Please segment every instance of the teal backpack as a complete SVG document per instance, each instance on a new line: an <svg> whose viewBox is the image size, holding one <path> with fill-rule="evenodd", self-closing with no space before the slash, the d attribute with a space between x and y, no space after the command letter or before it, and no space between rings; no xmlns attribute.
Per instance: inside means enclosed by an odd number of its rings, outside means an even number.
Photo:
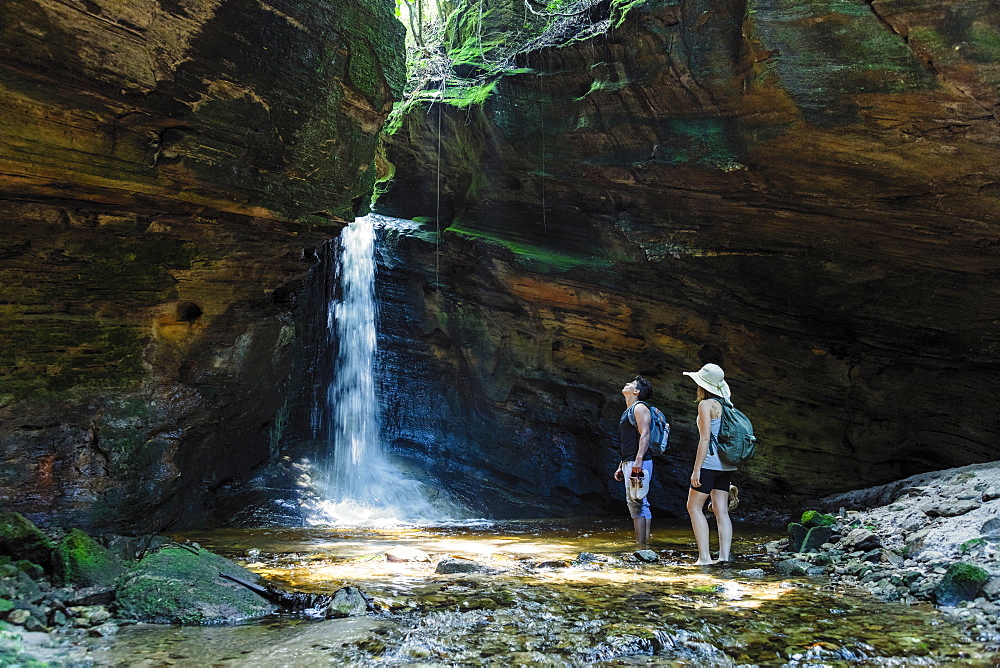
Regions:
<svg viewBox="0 0 1000 668"><path fill-rule="evenodd" d="M734 407L731 403L717 397L711 397L720 403L722 411L722 418L719 435L710 441L709 450L710 454L715 454L716 448L721 462L731 466L740 466L754 457L757 439L754 435L752 424L745 414Z"/></svg>
<svg viewBox="0 0 1000 668"><path fill-rule="evenodd" d="M651 416L651 421L650 436L648 448L651 454L663 454L666 450L669 437L670 426L665 416L661 410L651 405L644 401L638 401L627 409L626 413L631 424L635 427L636 421L634 414L634 409L637 404L641 403L649 409Z"/></svg>

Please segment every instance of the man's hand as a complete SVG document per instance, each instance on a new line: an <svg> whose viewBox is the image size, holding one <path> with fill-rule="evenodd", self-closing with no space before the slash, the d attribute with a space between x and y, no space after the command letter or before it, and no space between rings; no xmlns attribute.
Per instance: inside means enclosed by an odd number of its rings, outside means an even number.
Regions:
<svg viewBox="0 0 1000 668"><path fill-rule="evenodd" d="M633 462L631 475L634 477L642 477L642 460L637 460Z"/></svg>
<svg viewBox="0 0 1000 668"><path fill-rule="evenodd" d="M620 465L616 470L613 476L615 480L620 482L623 481L624 477Z"/></svg>

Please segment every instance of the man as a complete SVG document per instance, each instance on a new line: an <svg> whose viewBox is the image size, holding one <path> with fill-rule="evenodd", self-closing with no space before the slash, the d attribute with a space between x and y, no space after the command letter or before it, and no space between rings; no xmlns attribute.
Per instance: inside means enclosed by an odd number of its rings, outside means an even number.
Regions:
<svg viewBox="0 0 1000 668"><path fill-rule="evenodd" d="M644 402L653 395L652 384L641 376L636 376L634 380L623 386L622 393L627 406L619 422L621 462L614 475L615 480L624 481L628 508L633 521L636 541L639 545L645 545L649 542L651 527L651 512L645 493L652 475L652 460L648 450L651 426L651 417L649 409ZM635 491L640 481L642 486L641 498L637 498ZM629 481L633 477L637 481Z"/></svg>

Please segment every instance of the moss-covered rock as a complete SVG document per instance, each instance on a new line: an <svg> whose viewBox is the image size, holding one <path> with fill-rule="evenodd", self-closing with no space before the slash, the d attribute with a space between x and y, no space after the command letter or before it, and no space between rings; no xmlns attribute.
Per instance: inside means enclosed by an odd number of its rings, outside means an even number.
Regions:
<svg viewBox="0 0 1000 668"><path fill-rule="evenodd" d="M52 552L52 562L56 573L64 582L80 586L103 585L113 584L123 572L124 568L119 558L98 543L85 532L75 529L68 533Z"/></svg>
<svg viewBox="0 0 1000 668"><path fill-rule="evenodd" d="M800 520L801 524L807 527L834 526L836 523L836 519L833 515L825 514L815 510L808 510L803 512Z"/></svg>
<svg viewBox="0 0 1000 668"><path fill-rule="evenodd" d="M974 600L979 594L982 587L990 578L989 573L980 567L968 562L956 562L951 565L934 591L935 597L938 605L947 606L954 606L963 601Z"/></svg>
<svg viewBox="0 0 1000 668"><path fill-rule="evenodd" d="M53 546L50 540L35 525L20 514L15 512L0 513L0 555L6 555L11 557L15 560L27 560L46 567L51 563L50 558Z"/></svg>
<svg viewBox="0 0 1000 668"><path fill-rule="evenodd" d="M157 623L202 624L239 621L266 615L275 611L275 606L249 589L223 576L227 575L249 582L258 582L258 576L231 561L206 550L176 546L168 546L142 559L119 580L117 597L118 615L125 619Z"/></svg>

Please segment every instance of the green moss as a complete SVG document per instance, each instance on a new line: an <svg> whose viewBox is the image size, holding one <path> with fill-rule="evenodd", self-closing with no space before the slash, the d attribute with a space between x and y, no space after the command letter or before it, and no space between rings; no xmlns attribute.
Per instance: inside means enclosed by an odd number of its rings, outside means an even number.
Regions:
<svg viewBox="0 0 1000 668"><path fill-rule="evenodd" d="M960 553L964 554L970 551L979 546L983 545L986 541L982 538L976 538L968 540L962 543L960 547Z"/></svg>
<svg viewBox="0 0 1000 668"><path fill-rule="evenodd" d="M46 566L51 563L52 542L36 526L19 513L13 512L0 513L0 554L10 556L14 561L23 559Z"/></svg>
<svg viewBox="0 0 1000 668"><path fill-rule="evenodd" d="M824 514L814 510L808 510L803 512L800 521L802 525L813 527L822 526L832 526L836 524L836 518L832 515Z"/></svg>
<svg viewBox="0 0 1000 668"><path fill-rule="evenodd" d="M991 26L981 22L977 22L973 26L969 34L969 39L973 47L975 59L987 63L996 63L1000 58L1000 30Z"/></svg>
<svg viewBox="0 0 1000 668"><path fill-rule="evenodd" d="M519 261L531 268L541 271L563 272L580 266L599 267L607 267L612 264L609 260L595 256L586 256L571 254L546 248L515 237L473 229L463 226L459 221L447 228L446 232L504 247L513 253Z"/></svg>
<svg viewBox="0 0 1000 668"><path fill-rule="evenodd" d="M102 585L109 585L114 583L124 570L120 560L82 531L73 528L57 545L52 554L52 560L56 572L65 583L81 586Z"/></svg>
<svg viewBox="0 0 1000 668"><path fill-rule="evenodd" d="M178 546L164 548L145 557L119 579L117 598L118 614L125 619L158 623L201 624L238 621L273 613L274 606L244 587L224 578L222 573L250 582L257 582L257 576L227 559L206 550L189 550Z"/></svg>
<svg viewBox="0 0 1000 668"><path fill-rule="evenodd" d="M988 572L984 569L968 562L955 562L948 570L947 574L955 583L967 583L984 584L989 578Z"/></svg>
<svg viewBox="0 0 1000 668"><path fill-rule="evenodd" d="M6 612L11 610L14 608L14 604L9 600L5 598L0 598L0 613Z"/></svg>

